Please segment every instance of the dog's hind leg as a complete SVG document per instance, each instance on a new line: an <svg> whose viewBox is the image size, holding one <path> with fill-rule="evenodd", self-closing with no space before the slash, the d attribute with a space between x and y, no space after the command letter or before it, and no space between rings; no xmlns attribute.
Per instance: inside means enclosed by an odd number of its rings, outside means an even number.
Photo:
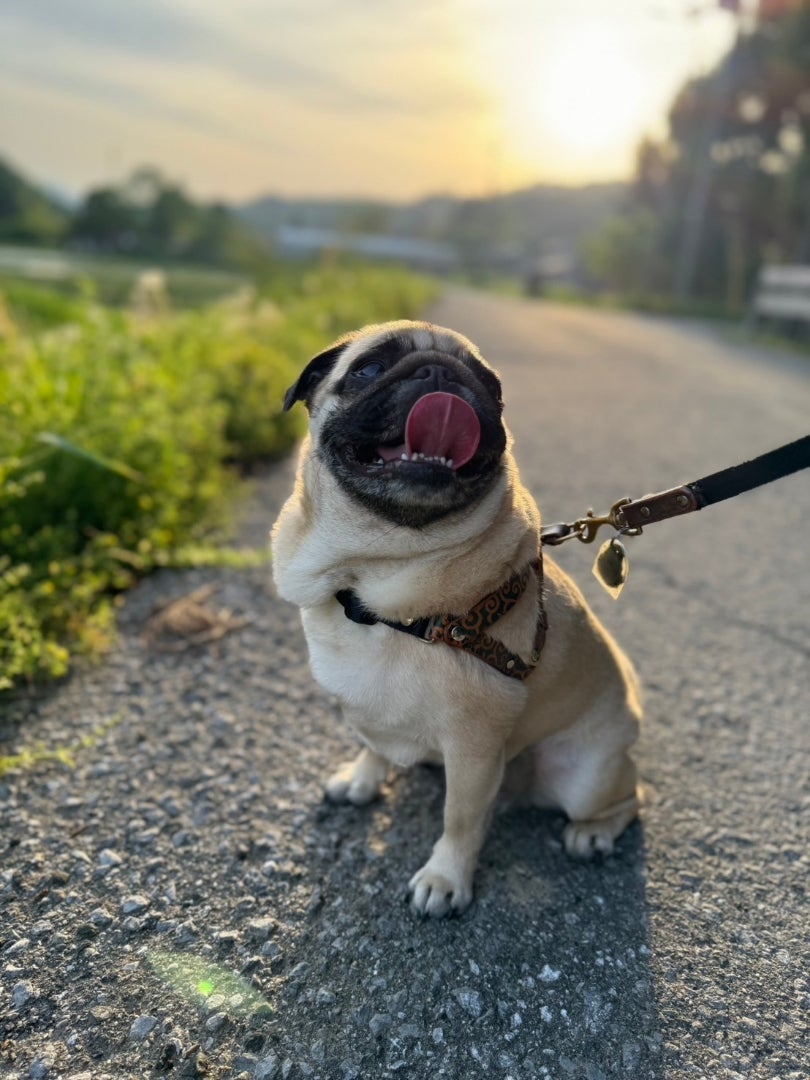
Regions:
<svg viewBox="0 0 810 1080"><path fill-rule="evenodd" d="M587 858L595 853L608 854L612 852L615 840L637 816L640 803L638 793L636 767L626 751L620 751L606 758L587 755L577 763L577 767L570 771L558 788L559 803L570 819L563 832L563 840L567 854Z"/></svg>
<svg viewBox="0 0 810 1080"><path fill-rule="evenodd" d="M630 794L621 801L615 802L585 819L573 819L564 827L563 840L566 851L570 856L589 857L595 853L610 854L613 850L615 841L638 815L641 800L635 786Z"/></svg>
<svg viewBox="0 0 810 1080"><path fill-rule="evenodd" d="M531 748L536 764L536 801L544 806L557 805L571 818L563 833L563 841L568 854L585 858L596 853L609 854L613 849L615 840L636 817L640 807L640 796L635 765L627 752L627 747L633 740L628 727L628 739L612 740L608 747L600 740L581 746L574 732L567 732L561 737L556 736Z"/></svg>
<svg viewBox="0 0 810 1080"><path fill-rule="evenodd" d="M328 800L335 802L349 802L355 805L362 805L372 801L378 796L381 785L385 781L389 767L388 761L366 746L356 758L340 767L327 781L325 789Z"/></svg>

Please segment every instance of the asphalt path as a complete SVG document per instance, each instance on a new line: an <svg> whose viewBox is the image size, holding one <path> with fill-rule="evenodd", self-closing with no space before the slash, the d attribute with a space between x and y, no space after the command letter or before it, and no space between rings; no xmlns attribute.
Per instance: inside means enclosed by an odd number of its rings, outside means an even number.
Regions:
<svg viewBox="0 0 810 1080"><path fill-rule="evenodd" d="M1 749L73 747L73 763L46 762L0 777L0 1074L18 1078L184 1076L280 1078L493 1077L605 1080L609 1078L805 1078L810 1076L808 863L810 646L810 474L804 473L679 520L657 524L627 542L632 573L620 601L609 599L589 573L594 549L572 542L555 554L635 661L645 686L646 719L637 754L648 805L609 858L581 864L563 855L560 816L534 810L496 818L482 854L474 904L461 919L419 922L405 904L405 886L438 835L443 794L441 772L422 768L392 778L381 801L363 810L324 805L320 782L354 746L335 705L310 680L296 611L272 596L266 569L165 572L141 584L122 610L120 645L101 667L82 672L52 693L7 703L0 727ZM470 336L501 373L518 463L548 523L688 481L796 439L810 430L810 361L757 347L730 333L659 319L451 291L427 315ZM207 583L219 588L211 602L251 621L214 643L174 652L142 637L154 605ZM258 482L241 522L241 543L261 543L290 484L289 462Z"/></svg>

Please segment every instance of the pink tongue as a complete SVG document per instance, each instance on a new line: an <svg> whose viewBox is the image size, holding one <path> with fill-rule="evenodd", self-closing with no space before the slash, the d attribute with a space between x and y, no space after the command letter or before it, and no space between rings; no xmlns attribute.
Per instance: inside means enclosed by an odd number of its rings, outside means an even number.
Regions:
<svg viewBox="0 0 810 1080"><path fill-rule="evenodd" d="M420 453L429 456L452 459L452 469L457 470L472 459L479 445L481 434L480 424L474 409L461 398L447 392L434 392L421 397L413 406L406 420L405 443L408 454Z"/></svg>

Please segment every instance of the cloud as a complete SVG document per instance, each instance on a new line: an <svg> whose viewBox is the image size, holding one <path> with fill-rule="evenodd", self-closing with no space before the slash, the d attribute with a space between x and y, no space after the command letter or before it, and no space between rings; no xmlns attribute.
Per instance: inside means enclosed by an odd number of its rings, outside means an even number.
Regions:
<svg viewBox="0 0 810 1080"><path fill-rule="evenodd" d="M401 61L417 46L428 53L441 44L444 20L417 14L398 0L379 5L374 14L356 0L337 9L332 0L307 0L296 6L283 2L216 4L199 2L190 7L182 0L140 0L136 3L112 4L107 0L52 0L42 4L19 4L0 10L0 63L9 70L53 83L62 76L64 89L91 88L88 79L75 76L76 57L82 56L82 71L98 66L94 85L103 94L105 62L117 57L127 59L132 73L138 61L149 67L180 64L187 72L195 68L227 71L235 82L252 83L258 89L279 89L298 101L331 111L352 110L394 113L422 108L429 104L424 88L438 78L444 91L438 98L446 109L475 107L475 95L440 70L427 80L416 65L425 63L425 55L404 72ZM114 94L121 96L120 79L111 78L108 84ZM429 37L415 28L430 29ZM398 12L403 20L390 22Z"/></svg>

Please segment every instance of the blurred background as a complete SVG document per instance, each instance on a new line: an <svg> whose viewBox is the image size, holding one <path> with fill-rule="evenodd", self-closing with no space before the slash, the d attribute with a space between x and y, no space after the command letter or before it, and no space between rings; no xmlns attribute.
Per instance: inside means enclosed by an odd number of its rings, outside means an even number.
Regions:
<svg viewBox="0 0 810 1080"><path fill-rule="evenodd" d="M33 261L9 245L182 261L251 273L265 255L298 260L340 251L481 281L511 281L531 291L610 296L644 306L739 315L762 261L810 261L810 8L805 0L463 0L370 5L359 0L143 0L123 6L100 0L6 0L0 17L0 270L22 272Z"/></svg>

